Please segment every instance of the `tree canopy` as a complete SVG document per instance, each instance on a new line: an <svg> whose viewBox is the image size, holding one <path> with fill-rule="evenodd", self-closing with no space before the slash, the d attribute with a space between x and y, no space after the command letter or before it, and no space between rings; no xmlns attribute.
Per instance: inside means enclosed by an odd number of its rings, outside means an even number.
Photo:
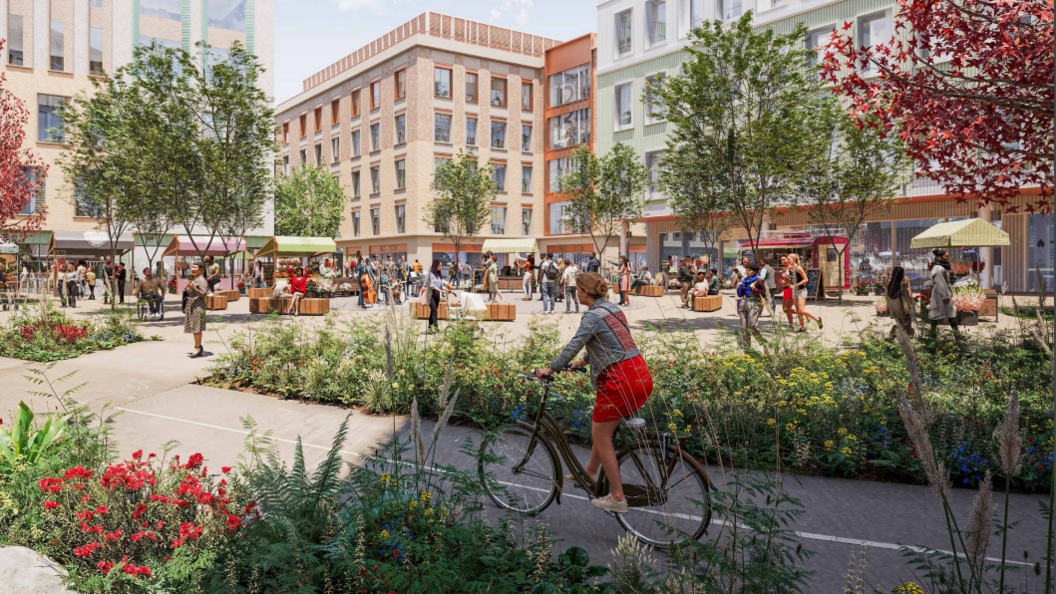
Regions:
<svg viewBox="0 0 1056 594"><path fill-rule="evenodd" d="M330 172L328 168L307 165L295 169L288 175L280 175L276 181L275 194L275 226L276 234L285 236L336 237L343 217L344 208L349 202L339 182Z"/></svg>
<svg viewBox="0 0 1056 594"><path fill-rule="evenodd" d="M475 155L459 152L454 158L441 160L436 167L431 187L434 194L434 200L425 204L423 221L439 231L454 244L456 261L466 240L476 236L491 217L490 205L497 193L497 188L492 176L492 167L488 166L480 167Z"/></svg>

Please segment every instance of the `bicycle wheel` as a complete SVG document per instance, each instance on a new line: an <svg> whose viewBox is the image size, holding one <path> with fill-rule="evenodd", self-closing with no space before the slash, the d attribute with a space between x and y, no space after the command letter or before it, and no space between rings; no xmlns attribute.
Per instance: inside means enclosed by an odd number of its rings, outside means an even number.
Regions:
<svg viewBox="0 0 1056 594"><path fill-rule="evenodd" d="M711 520L710 481L704 469L692 456L676 447L669 445L662 449L658 443L635 443L621 454L618 460L624 492L631 507L627 514L615 514L620 524L642 542L661 548L699 539L705 532ZM639 464L632 458L631 449L637 457ZM662 480L666 476L666 483Z"/></svg>
<svg viewBox="0 0 1056 594"><path fill-rule="evenodd" d="M486 437L481 446L484 453L478 463L478 476L494 503L502 508L522 513L534 514L542 511L555 499L559 467L551 448L538 439L530 456L526 456L531 435L526 429L516 425L509 425ZM527 458L518 470L513 469Z"/></svg>

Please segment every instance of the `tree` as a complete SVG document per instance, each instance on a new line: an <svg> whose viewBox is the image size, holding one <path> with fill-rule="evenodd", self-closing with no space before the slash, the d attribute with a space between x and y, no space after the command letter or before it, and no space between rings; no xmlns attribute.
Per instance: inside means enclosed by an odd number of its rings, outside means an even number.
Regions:
<svg viewBox="0 0 1056 594"><path fill-rule="evenodd" d="M460 152L454 158L442 161L436 168L431 186L435 197L434 201L425 205L423 222L437 229L453 244L455 251L455 263L459 262L461 247L467 240L477 235L491 217L490 205L497 193L497 188L492 176L492 166L479 167L475 155Z"/></svg>
<svg viewBox="0 0 1056 594"><path fill-rule="evenodd" d="M589 233L599 256L603 255L611 237L620 233L623 223L640 217L644 209L644 192L650 173L629 146L618 142L610 152L599 160L587 145L578 147L569 158L569 171L558 179L559 190L568 200L566 213L571 220L574 228L585 230Z"/></svg>
<svg viewBox="0 0 1056 594"><path fill-rule="evenodd" d="M840 263L837 281L840 300L842 300L844 254L857 236L866 219L891 205L890 197L898 194L899 186L905 181L909 166L902 143L894 135L883 135L877 127L864 124L840 111L834 102L830 102L821 117L830 132L817 138L824 147L812 162L804 163L801 196L809 219L833 245ZM849 242L837 245L832 239L839 236L845 237Z"/></svg>
<svg viewBox="0 0 1056 594"><path fill-rule="evenodd" d="M1026 207L1032 212L1053 210L1053 120L1054 104L1053 9L1051 0L936 0L899 0L893 30L898 34L889 41L864 48L851 37L852 22L845 23L826 45L822 72L837 93L849 101L852 112L863 124L878 127L884 134L898 134L917 166L918 175L938 182L961 201L974 198L981 204L995 203L1011 213L1017 209L1011 202L1025 186L1040 186L1040 195Z"/></svg>
<svg viewBox="0 0 1056 594"><path fill-rule="evenodd" d="M306 165L294 169L290 175L280 175L276 182L275 191L275 227L277 235L320 237L335 237L338 233L347 199L344 192L337 179L331 175L329 169L310 165Z"/></svg>
<svg viewBox="0 0 1056 594"><path fill-rule="evenodd" d="M814 140L823 128L817 112L824 101L817 72L810 68L803 42L807 31L801 25L792 33L781 35L771 29L753 30L750 10L731 26L709 21L691 32L692 45L681 75L669 77L654 90L659 113L674 128L667 143L671 150L695 153L700 177L708 181L708 191L717 194L716 199L727 205L736 223L745 229L750 247L754 253L767 215L778 206L793 204L802 163L812 160L819 148Z"/></svg>
<svg viewBox="0 0 1056 594"><path fill-rule="evenodd" d="M719 237L731 228L734 222L729 206L725 201L726 195L716 189L717 180L710 176L699 160L699 156L691 150L685 150L678 144L668 143L659 177L659 185L664 195L668 198L673 214L679 219L684 233L699 233L707 251L717 247Z"/></svg>
<svg viewBox="0 0 1056 594"><path fill-rule="evenodd" d="M34 197L42 196L48 167L26 147L26 127L30 116L24 101L4 89L6 75L0 73L0 243L22 243L28 234L39 231L46 217L46 208L41 199L35 206L32 216L20 216L33 202ZM0 40L0 51L5 42Z"/></svg>

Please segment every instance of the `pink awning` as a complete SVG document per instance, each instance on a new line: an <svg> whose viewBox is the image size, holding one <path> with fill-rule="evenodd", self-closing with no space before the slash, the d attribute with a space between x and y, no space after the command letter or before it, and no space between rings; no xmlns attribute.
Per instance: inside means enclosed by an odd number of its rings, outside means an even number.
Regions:
<svg viewBox="0 0 1056 594"><path fill-rule="evenodd" d="M162 256L194 256L201 255L224 256L228 254L245 250L247 246L243 238L223 237L194 236L193 240L188 236L175 236L170 242Z"/></svg>

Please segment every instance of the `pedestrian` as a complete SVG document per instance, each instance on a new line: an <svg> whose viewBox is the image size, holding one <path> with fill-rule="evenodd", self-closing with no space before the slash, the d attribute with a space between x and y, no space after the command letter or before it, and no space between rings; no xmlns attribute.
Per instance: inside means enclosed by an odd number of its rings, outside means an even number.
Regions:
<svg viewBox="0 0 1056 594"><path fill-rule="evenodd" d="M630 306L629 296L630 288L630 278L631 274L628 256L622 255L619 258L619 267L617 271L619 282L618 286L620 297L620 301L617 306Z"/></svg>
<svg viewBox="0 0 1056 594"><path fill-rule="evenodd" d="M914 313L911 288L908 278L905 277L904 270L901 266L894 266L886 291L887 313L895 323L890 332L888 337L894 337L899 326L909 336L914 336L913 317Z"/></svg>
<svg viewBox="0 0 1056 594"><path fill-rule="evenodd" d="M103 269L104 291L104 303L110 303L114 297L113 294L115 289L114 285L115 279L114 277L115 271L111 260L107 259Z"/></svg>
<svg viewBox="0 0 1056 594"><path fill-rule="evenodd" d="M773 318L775 314L774 308L775 304L774 297L777 289L776 284L776 274L774 269L770 264L770 259L766 257L760 258L761 266L759 270L759 275L767 290L767 310Z"/></svg>
<svg viewBox="0 0 1056 594"><path fill-rule="evenodd" d="M438 327L438 315L440 300L445 288L441 270L441 261L438 259L434 259L427 276L423 290L428 292L428 302L429 308L428 331Z"/></svg>
<svg viewBox="0 0 1056 594"><path fill-rule="evenodd" d="M292 312L295 317L299 315L300 300L306 296L308 275L304 270L302 266L297 266L295 270L290 271L289 276L289 280L292 300L288 312Z"/></svg>
<svg viewBox="0 0 1056 594"><path fill-rule="evenodd" d="M577 278L579 273L578 268L573 260L569 259L562 273L562 278L565 294L566 313L572 313L572 306L575 305L575 313L579 314L579 307L578 292L576 286Z"/></svg>
<svg viewBox="0 0 1056 594"><path fill-rule="evenodd" d="M559 275L555 287L555 302L562 302L564 294L563 271L565 267L563 258L558 257L556 260L556 265Z"/></svg>
<svg viewBox="0 0 1056 594"><path fill-rule="evenodd" d="M738 305L738 311L745 348L750 347L753 335L765 344L765 341L757 327L759 317L765 304L767 289L765 283L759 276L759 265L749 261L744 266L746 275L738 287L737 294L739 298Z"/></svg>
<svg viewBox="0 0 1056 594"><path fill-rule="evenodd" d="M552 260L552 254L547 253L543 255L543 259L540 265L540 286L543 302L542 314L552 314L555 306L555 289L560 273L557 266Z"/></svg>
<svg viewBox="0 0 1056 594"><path fill-rule="evenodd" d="M127 271L123 263L119 263L116 270L117 284L117 294L120 304L124 304L125 286L127 278Z"/></svg>
<svg viewBox="0 0 1056 594"><path fill-rule="evenodd" d="M67 301L67 306L75 309L77 296L80 291L80 278L76 268L73 264L67 264L65 268L66 272L64 276Z"/></svg>
<svg viewBox="0 0 1056 594"><path fill-rule="evenodd" d="M592 382L596 390L596 404L592 413L592 447L590 459L585 469L587 477L593 480L603 467L609 487L609 494L589 501L593 507L616 513L627 513L629 507L625 498L612 436L624 418L632 416L648 400L653 388L653 381L647 365L640 353L630 332L624 312L605 299L610 284L595 271L576 276L577 296L588 308L574 336L550 365L535 371L536 376L542 378L565 370L567 365L573 369L587 366L589 361ZM584 358L573 362L578 353L585 348L588 353ZM573 475L566 475L565 479L573 483L577 482ZM579 485L589 490L593 485Z"/></svg>
<svg viewBox="0 0 1056 594"><path fill-rule="evenodd" d="M746 278L747 272L747 267L749 263L749 259L746 255L742 260L741 264L734 267L733 272L735 277L734 282L739 285L742 280Z"/></svg>
<svg viewBox="0 0 1056 594"><path fill-rule="evenodd" d="M534 272L537 268L534 255L529 253L523 262L521 268L523 273L522 282L522 287L525 295L522 300L531 302L533 293L533 276Z"/></svg>
<svg viewBox="0 0 1056 594"><path fill-rule="evenodd" d="M787 318L789 328L794 330L793 312L795 311L795 305L793 297L793 292L790 273L791 266L787 255L780 257L780 263L782 267L782 271L779 277L779 283L782 287L782 304L783 310Z"/></svg>
<svg viewBox="0 0 1056 594"><path fill-rule="evenodd" d="M937 324L943 321L947 321L953 330L956 338L960 337L958 325L956 308L952 301L952 295L950 255L948 249L938 248L933 251L933 261L930 272L932 284L932 291L929 305L930 335L934 337L937 333Z"/></svg>
<svg viewBox="0 0 1056 594"><path fill-rule="evenodd" d="M258 259L255 263L255 282L256 288L265 288L267 287L265 279L266 270L263 262Z"/></svg>
<svg viewBox="0 0 1056 594"><path fill-rule="evenodd" d="M719 291L721 282L716 268L711 268L708 272L708 295L711 296L719 295Z"/></svg>
<svg viewBox="0 0 1056 594"><path fill-rule="evenodd" d="M586 266L587 272L592 272L597 273L600 269L600 260L596 256L594 251L589 252L587 264Z"/></svg>
<svg viewBox="0 0 1056 594"><path fill-rule="evenodd" d="M183 297L183 312L185 316L184 332L193 334L195 349L190 358L196 358L203 356L202 338L206 325L205 298L209 291L207 282L204 277L205 271L204 265L200 262L194 262L190 267L191 277L190 281L185 287Z"/></svg>
<svg viewBox="0 0 1056 594"><path fill-rule="evenodd" d="M485 276L485 289L489 294L489 303L498 303L502 301L498 283L498 268L496 256L491 254Z"/></svg>
<svg viewBox="0 0 1056 594"><path fill-rule="evenodd" d="M805 287L808 282L808 278L804 269L800 264L799 255L794 253L788 255L789 266L791 270L792 295L795 307L793 313L799 316L800 328L797 332L805 332L805 324L804 317L809 318L817 323L819 329L823 329L823 323L821 318L813 315L806 311L806 302L807 292ZM821 290L820 286L817 290Z"/></svg>
<svg viewBox="0 0 1056 594"><path fill-rule="evenodd" d="M680 294L683 308L690 308L690 292L692 288L693 270L691 260L687 258L683 258L678 269L677 277L680 287Z"/></svg>
<svg viewBox="0 0 1056 594"><path fill-rule="evenodd" d="M87 280L86 276L87 268L86 260L78 260L76 271L78 275L78 280L79 298L86 298L88 293L87 288Z"/></svg>
<svg viewBox="0 0 1056 594"><path fill-rule="evenodd" d="M89 267L85 274L88 290L88 300L95 300L94 293L96 281L96 274L93 267Z"/></svg>
<svg viewBox="0 0 1056 594"><path fill-rule="evenodd" d="M364 308L364 292L362 284L362 278L365 273L366 267L362 258L358 258L355 268L355 276L356 282L360 285L360 289L357 303L359 307Z"/></svg>

